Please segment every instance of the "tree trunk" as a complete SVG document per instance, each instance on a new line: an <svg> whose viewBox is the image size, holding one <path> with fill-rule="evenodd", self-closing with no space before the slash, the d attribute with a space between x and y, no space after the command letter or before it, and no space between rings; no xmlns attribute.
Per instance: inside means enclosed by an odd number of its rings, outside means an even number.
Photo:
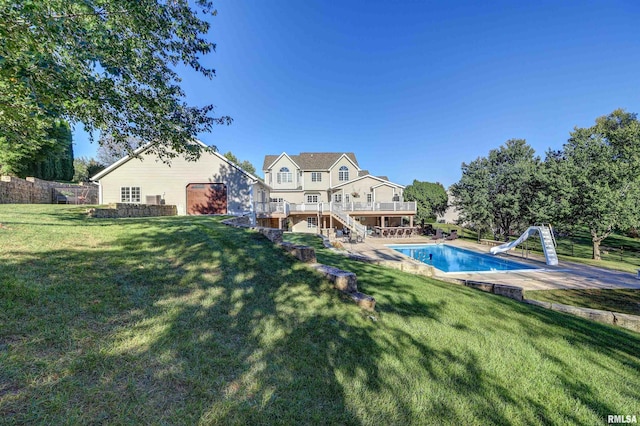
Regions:
<svg viewBox="0 0 640 426"><path fill-rule="evenodd" d="M600 244L601 240L599 239L592 239L593 245L592 259L595 260L601 260L600 249Z"/></svg>
<svg viewBox="0 0 640 426"><path fill-rule="evenodd" d="M601 242L608 237L612 233L611 228L610 228L598 237L597 230L591 230L590 232L592 237L593 249L592 260L601 260L600 247Z"/></svg>

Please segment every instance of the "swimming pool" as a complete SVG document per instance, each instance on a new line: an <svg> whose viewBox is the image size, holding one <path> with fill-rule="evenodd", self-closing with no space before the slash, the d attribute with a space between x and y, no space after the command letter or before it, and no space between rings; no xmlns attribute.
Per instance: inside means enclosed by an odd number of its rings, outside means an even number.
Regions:
<svg viewBox="0 0 640 426"><path fill-rule="evenodd" d="M507 260L491 255L479 253L443 244L420 244L418 245L388 245L386 246L413 258L421 262L432 266L444 272L498 272L526 270L534 270L539 268Z"/></svg>

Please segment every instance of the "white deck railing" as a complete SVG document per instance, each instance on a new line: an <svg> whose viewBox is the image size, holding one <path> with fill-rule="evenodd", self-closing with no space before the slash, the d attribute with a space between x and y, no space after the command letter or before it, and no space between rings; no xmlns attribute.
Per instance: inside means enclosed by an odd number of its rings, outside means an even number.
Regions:
<svg viewBox="0 0 640 426"><path fill-rule="evenodd" d="M268 203L256 203L255 211L260 214L279 213L288 215L292 212L324 212L328 213L338 209L345 212L375 212L380 211L391 212L415 212L417 207L415 202L383 202L361 203L352 202L348 203L302 203L298 204L283 202L272 202Z"/></svg>

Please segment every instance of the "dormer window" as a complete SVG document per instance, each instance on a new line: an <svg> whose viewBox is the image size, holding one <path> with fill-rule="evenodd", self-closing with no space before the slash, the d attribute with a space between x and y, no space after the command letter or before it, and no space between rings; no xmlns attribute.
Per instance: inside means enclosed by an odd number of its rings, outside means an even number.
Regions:
<svg viewBox="0 0 640 426"><path fill-rule="evenodd" d="M277 182L278 184L285 183L291 183L292 181L292 174L289 169L290 168L284 167L282 167L277 174Z"/></svg>
<svg viewBox="0 0 640 426"><path fill-rule="evenodd" d="M341 181L348 181L349 179L349 171L348 167L344 166L340 167L338 175L338 180Z"/></svg>

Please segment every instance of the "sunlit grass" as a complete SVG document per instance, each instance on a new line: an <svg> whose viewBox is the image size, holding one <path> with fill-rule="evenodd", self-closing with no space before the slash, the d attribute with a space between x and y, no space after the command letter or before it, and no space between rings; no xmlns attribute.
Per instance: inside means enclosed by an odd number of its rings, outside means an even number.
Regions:
<svg viewBox="0 0 640 426"><path fill-rule="evenodd" d="M0 206L0 386L0 423L35 424L522 424L602 424L610 413L634 413L640 396L640 339L637 334L517 303L507 299L347 259L322 248L314 236L290 236L298 241L316 246L319 260L357 273L359 289L376 297L378 309L374 315L361 311L320 278L255 232L225 227L217 217L191 217L111 220L88 220L79 209L67 206Z"/></svg>

